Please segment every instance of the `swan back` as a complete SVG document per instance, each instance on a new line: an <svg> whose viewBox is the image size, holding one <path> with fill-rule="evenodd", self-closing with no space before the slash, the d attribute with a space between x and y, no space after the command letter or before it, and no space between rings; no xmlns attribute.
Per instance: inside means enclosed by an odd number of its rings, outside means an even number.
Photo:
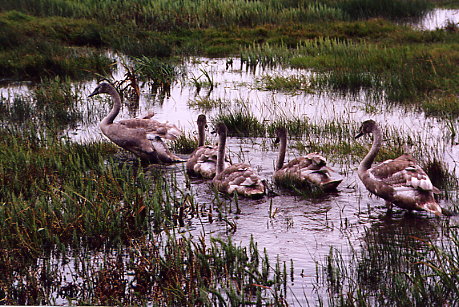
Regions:
<svg viewBox="0 0 459 307"><path fill-rule="evenodd" d="M219 138L217 162L217 173L213 179L213 184L216 188L219 191L226 194L231 194L236 193L244 197L257 198L262 197L265 193L265 182L248 163L240 163L231 165L223 169L227 131L226 125L222 123L218 123L216 128Z"/></svg>
<svg viewBox="0 0 459 307"><path fill-rule="evenodd" d="M134 118L132 119L128 119L120 120L119 123L129 128L136 129L143 129L149 134L154 134L159 136L162 138L170 140L174 140L178 137L184 133L175 125L167 122L160 122L156 120L149 118Z"/></svg>
<svg viewBox="0 0 459 307"><path fill-rule="evenodd" d="M428 211L438 215L442 215L442 210L434 198L434 193L440 193L440 190L433 185L429 177L412 156L408 154L404 154L395 159L387 160L377 165L371 166L381 146L382 142L382 132L378 125L372 120L364 121L360 128L356 138L366 134L373 134L373 144L369 152L365 157L360 164L358 172L359 177L367 189L372 193L386 200L388 204L394 204L399 207L410 210Z"/></svg>
<svg viewBox="0 0 459 307"><path fill-rule="evenodd" d="M342 182L342 178L336 175L331 169L326 166L326 161L324 157L317 153L310 153L305 156L298 157L290 161L285 165L283 165L286 153L287 141L287 130L283 127L276 129L277 140L280 141L278 161L277 160L276 170L273 176L275 182L280 185L293 185L299 188L306 188L308 183L319 187L326 191L334 190Z"/></svg>
<svg viewBox="0 0 459 307"><path fill-rule="evenodd" d="M205 129L207 126L207 122L205 114L200 114L197 119L198 131L198 145L199 147L194 150L190 157L187 161L186 166L187 173L192 176L201 177L208 179L212 179L216 173L218 146L205 146ZM225 167L230 164L225 160L224 168Z"/></svg>

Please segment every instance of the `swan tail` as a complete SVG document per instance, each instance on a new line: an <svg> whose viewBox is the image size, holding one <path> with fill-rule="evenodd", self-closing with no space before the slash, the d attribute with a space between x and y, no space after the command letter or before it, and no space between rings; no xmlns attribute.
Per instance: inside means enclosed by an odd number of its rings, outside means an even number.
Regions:
<svg viewBox="0 0 459 307"><path fill-rule="evenodd" d="M434 214L438 216L441 216L442 214L442 208L434 201L430 202L428 202L423 204L419 206L421 209Z"/></svg>
<svg viewBox="0 0 459 307"><path fill-rule="evenodd" d="M325 182L320 185L323 190L325 191L329 191L336 190L339 185L342 181L342 179L337 179L339 180L331 180L327 182Z"/></svg>

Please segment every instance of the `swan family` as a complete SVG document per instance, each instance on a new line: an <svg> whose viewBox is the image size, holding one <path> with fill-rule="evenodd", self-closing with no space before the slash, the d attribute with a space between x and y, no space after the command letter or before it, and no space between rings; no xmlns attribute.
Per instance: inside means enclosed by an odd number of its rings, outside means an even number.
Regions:
<svg viewBox="0 0 459 307"><path fill-rule="evenodd" d="M255 198L263 197L267 192L266 180L259 175L252 166L247 163L232 164L225 154L227 134L227 126L223 123L216 123L216 132L218 136L218 145L205 145L205 131L207 127L207 120L204 114L199 115L197 120L198 134L198 146L186 161L172 153L163 139L172 140L183 134L181 130L173 124L159 122L152 119L153 112L142 118L126 119L114 122L121 108L121 98L117 91L110 83L102 81L88 97L104 93L111 96L113 105L108 115L103 118L99 126L103 134L115 144L133 153L143 161L151 163L171 163L186 162L186 172L191 176L210 180L213 187L219 192L230 195L236 193L244 197ZM371 148L358 166L358 177L369 192L385 200L387 208L391 210L394 205L407 210L427 211L438 216L442 215L442 209L433 196L441 191L434 186L426 173L411 155L404 154L397 158L372 165L382 145L382 130L374 120L368 120L363 122L355 138L368 134L374 136ZM326 192L335 191L343 179L339 174L326 165L326 159L318 153L314 152L295 158L284 164L287 148L287 129L279 126L276 130L277 141L280 143L278 156L273 175L273 181L280 186L286 183L294 184L294 186L315 186Z"/></svg>

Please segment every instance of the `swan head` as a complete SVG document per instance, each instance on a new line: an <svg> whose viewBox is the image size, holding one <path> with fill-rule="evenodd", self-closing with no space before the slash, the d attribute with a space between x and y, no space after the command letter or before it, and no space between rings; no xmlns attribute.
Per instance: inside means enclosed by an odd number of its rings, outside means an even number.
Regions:
<svg viewBox="0 0 459 307"><path fill-rule="evenodd" d="M358 138L366 134L372 133L377 127L377 125L375 121L373 120L367 120L362 123L362 124L357 135L355 135L355 138Z"/></svg>
<svg viewBox="0 0 459 307"><path fill-rule="evenodd" d="M99 84L95 89L88 97L90 97L103 93L110 93L111 90L113 90L113 86L106 82L103 82Z"/></svg>
<svg viewBox="0 0 459 307"><path fill-rule="evenodd" d="M218 135L223 136L225 136L226 138L227 132L227 128L225 124L221 122L219 124L218 122L215 128L215 131Z"/></svg>
<svg viewBox="0 0 459 307"><path fill-rule="evenodd" d="M200 114L198 117L197 121L197 125L200 126L206 126L207 122L206 117L204 114Z"/></svg>

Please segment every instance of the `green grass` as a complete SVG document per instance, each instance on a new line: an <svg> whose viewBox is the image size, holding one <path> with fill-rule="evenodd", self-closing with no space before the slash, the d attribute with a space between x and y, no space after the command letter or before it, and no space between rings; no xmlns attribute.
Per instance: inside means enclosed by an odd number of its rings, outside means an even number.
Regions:
<svg viewBox="0 0 459 307"><path fill-rule="evenodd" d="M281 270L279 263L271 266L266 253L260 253L254 240L248 247L236 246L230 238L191 238L187 235L178 236L175 227L184 226L188 215L197 214L198 207L189 192L182 191L173 175L166 175L159 170L113 159L113 153L117 150L111 143L91 143L82 145L49 136L46 132L35 134L36 126L28 129L1 128L3 137L0 141L0 223L2 254L0 258L2 265L0 300L12 304L53 304L57 298L53 288L68 294L64 297L71 304L144 304L152 301L166 305L230 304L239 305L250 300L263 304L285 305L287 272ZM59 277L67 262L56 260L61 256L66 259L70 257L82 266L65 281ZM28 274L28 267L39 259L48 259L38 264L42 274ZM93 257L86 256L101 247L106 253L95 262ZM81 281L91 281L91 291L81 291ZM227 214L221 208L219 220Z"/></svg>
<svg viewBox="0 0 459 307"><path fill-rule="evenodd" d="M266 86L272 88L300 88L302 84L308 84L308 89L331 91L349 92L353 93L365 90L376 97L382 97L389 101L408 103L415 103L423 107L428 111L435 112L435 105L429 109L430 104L422 104L426 99L435 100L438 92L442 92L442 96L453 95L457 91L459 84L457 76L459 72L457 66L453 64L459 58L459 54L455 48L457 44L434 44L427 48L425 44L389 47L364 41L360 42L328 38L320 38L300 42L295 49L290 49L283 46L274 46L270 44L256 45L242 51L242 57L248 63L279 65L287 65L298 68L310 69L315 72L310 77L305 75L293 79L285 78L273 78L265 80ZM455 112L451 103L450 112Z"/></svg>
<svg viewBox="0 0 459 307"><path fill-rule="evenodd" d="M259 82L262 84L262 88L268 90L279 90L289 92L293 92L302 91L306 92L309 91L309 84L308 79L305 75L297 76L290 76L286 77L282 76L274 76L264 75Z"/></svg>

